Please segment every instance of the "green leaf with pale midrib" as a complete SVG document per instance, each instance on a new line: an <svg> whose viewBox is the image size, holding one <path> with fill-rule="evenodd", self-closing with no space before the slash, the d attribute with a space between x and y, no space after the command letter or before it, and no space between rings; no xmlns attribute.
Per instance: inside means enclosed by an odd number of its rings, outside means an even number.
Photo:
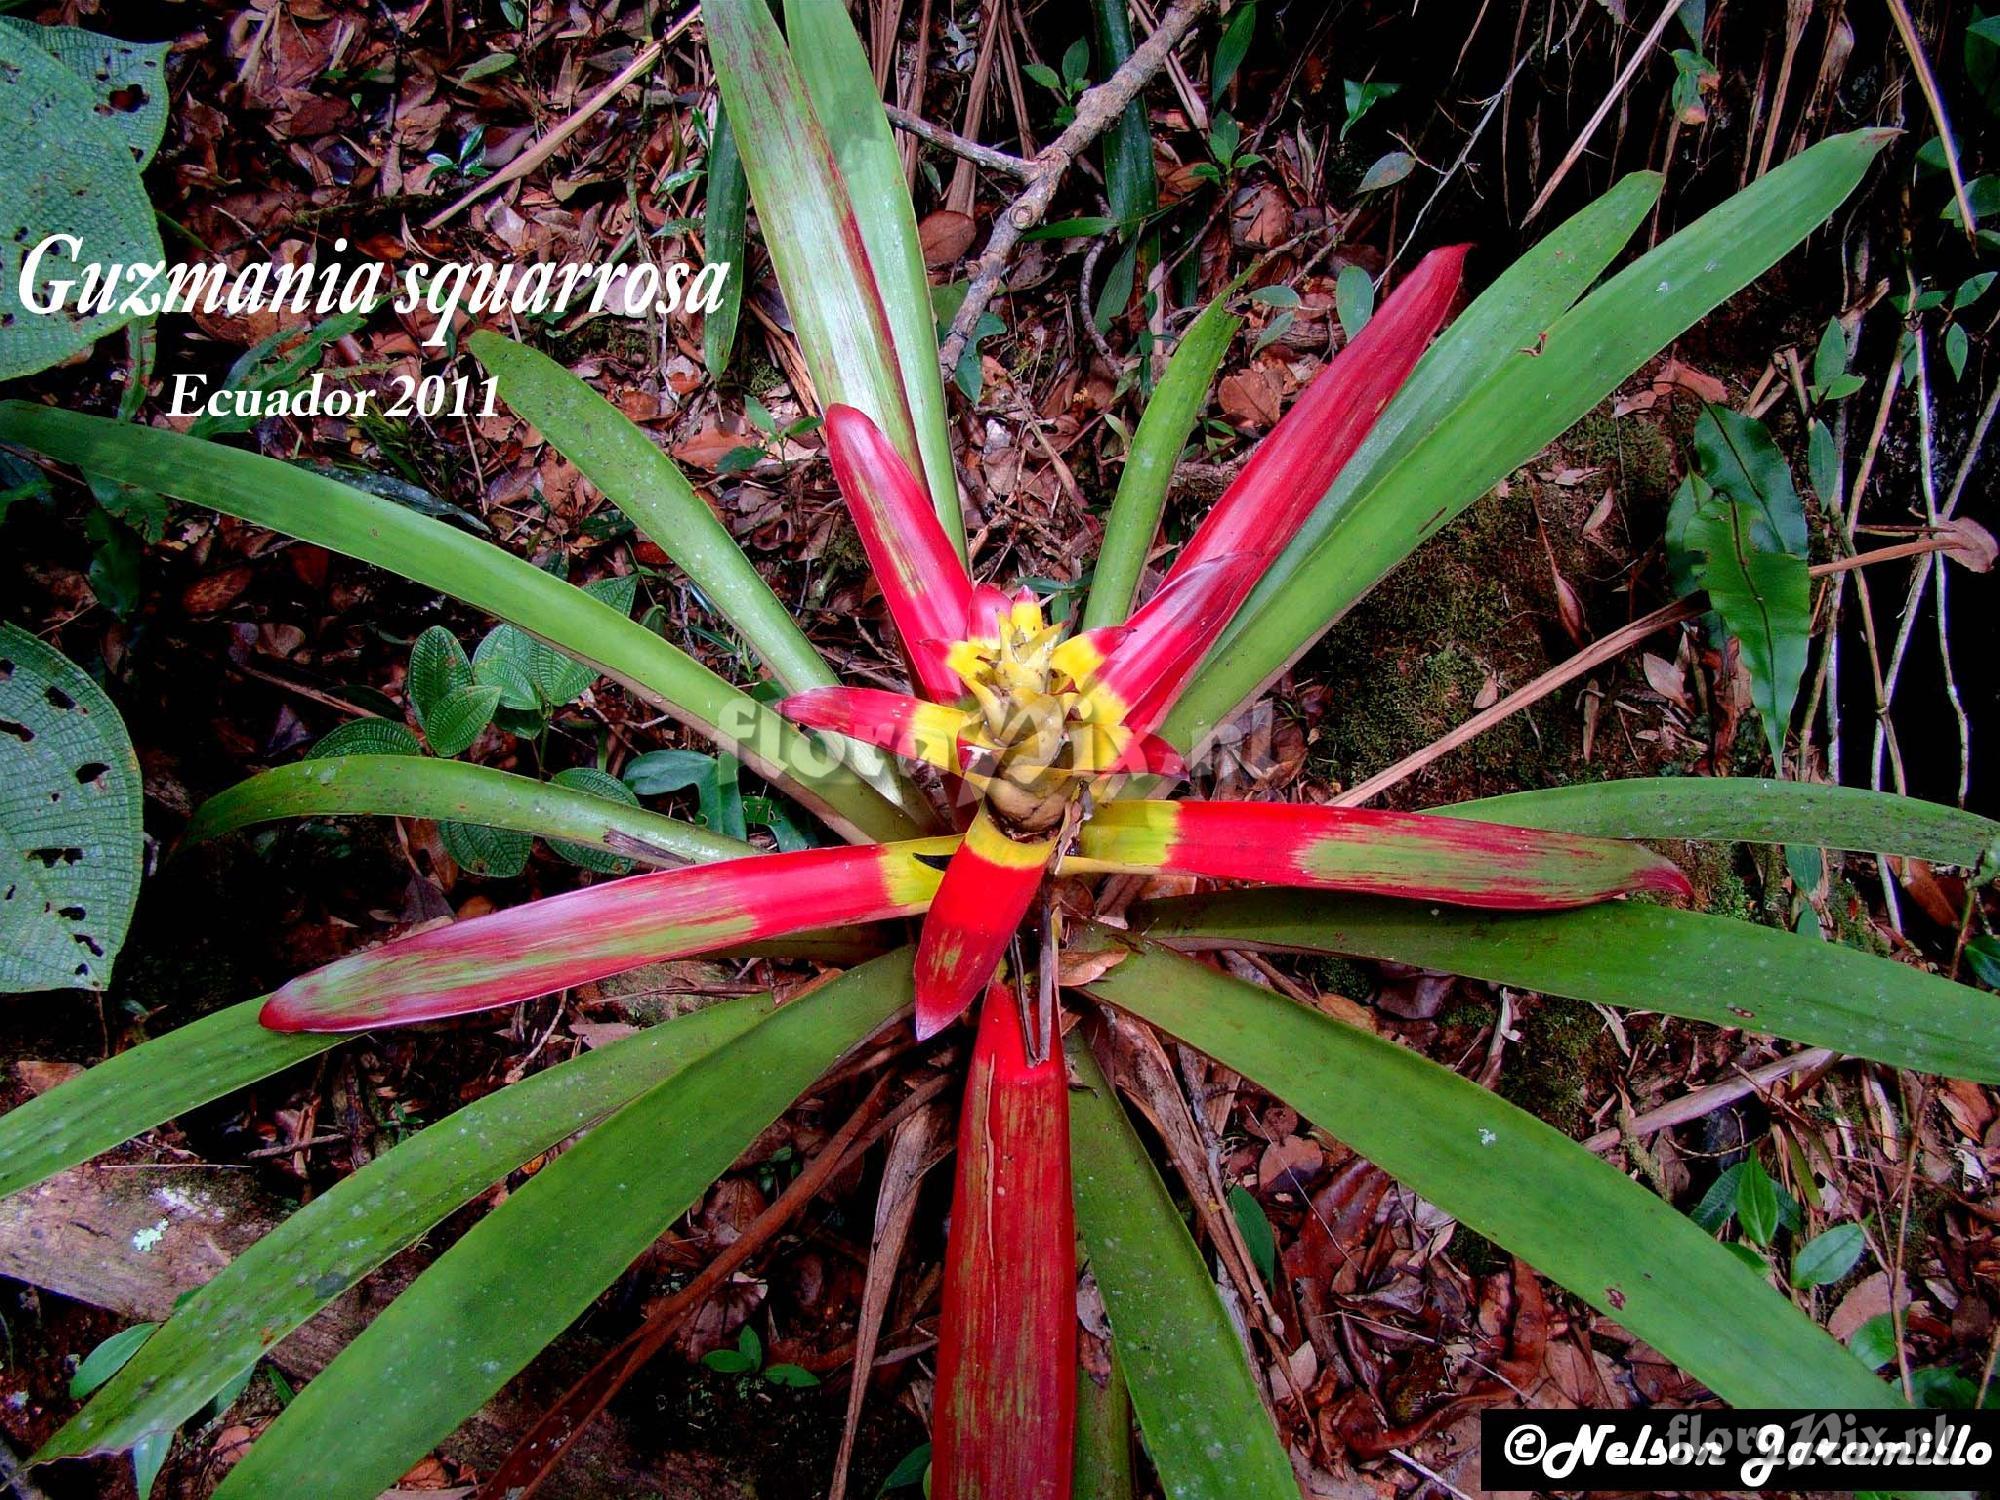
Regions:
<svg viewBox="0 0 2000 1500"><path fill-rule="evenodd" d="M1544 1123L1417 1053L1188 960L1150 949L1132 957L1087 987L1092 993L1165 1030L1254 1081L1467 1226L1515 1253L1646 1341L1734 1405L1754 1407L1895 1406L1897 1394L1682 1214Z"/></svg>
<svg viewBox="0 0 2000 1500"><path fill-rule="evenodd" d="M1110 1321L1118 1372L1124 1376L1154 1468L1169 1497L1228 1497L1232 1500L1297 1500L1297 1483L1257 1388L1257 1381L1203 1259L1115 1095L1076 1031L1067 1045L1075 1085L1070 1096L1072 1174L1077 1224Z"/></svg>
<svg viewBox="0 0 2000 1500"><path fill-rule="evenodd" d="M770 996L745 996L683 1016L544 1070L476 1101L413 1136L323 1193L230 1263L178 1309L166 1325L36 1456L35 1462L127 1449L148 1432L169 1432L201 1408L217 1388L389 1257L496 1180L759 1023L771 1012Z"/></svg>
<svg viewBox="0 0 2000 1500"><path fill-rule="evenodd" d="M2000 842L2000 822L1950 806L1863 789L1754 778L1642 778L1509 794L1430 810L1435 814L1589 835L1649 839L1688 839L1800 845L1909 856L1967 867L1977 866L1983 852Z"/></svg>
<svg viewBox="0 0 2000 1500"><path fill-rule="evenodd" d="M153 488L382 567L494 614L617 679L784 785L843 832L880 839L908 836L917 826L848 769L832 765L793 727L637 621L500 548L355 488L262 456L161 430L77 415L18 401L0 402L0 437L92 472Z"/></svg>
<svg viewBox="0 0 2000 1500"><path fill-rule="evenodd" d="M262 998L232 1006L119 1054L0 1117L0 1197L11 1195L186 1111L313 1056L347 1039L343 1036L284 1034L264 1030L257 1021Z"/></svg>
<svg viewBox="0 0 2000 1500"><path fill-rule="evenodd" d="M1152 936L1178 947L1265 946L1392 960L1539 992L1677 1015L1823 1046L1925 1072L2000 1082L2000 1003L1980 992L1886 959L1749 923L1630 901L1554 913L1478 913L1424 903L1271 891L1245 891L1161 903L1145 912Z"/></svg>
<svg viewBox="0 0 2000 1500"><path fill-rule="evenodd" d="M1092 586L1080 627L1087 629L1120 623L1130 614L1146 559L1155 538L1176 465L1207 400L1210 385L1242 319L1228 312L1227 303L1243 281L1241 276L1213 299L1182 337L1134 432L1097 556Z"/></svg>
<svg viewBox="0 0 2000 1500"><path fill-rule="evenodd" d="M854 210L880 292L922 460L922 475L948 534L963 555L963 527L927 272L924 264L920 234L903 167L866 55L844 5L818 0L786 0L785 15L791 50L814 110L823 127ZM795 295L788 282L787 301Z"/></svg>
<svg viewBox="0 0 2000 1500"><path fill-rule="evenodd" d="M700 498L669 456L626 416L569 371L542 354L487 330L470 337L468 348L496 378L500 396L546 438L682 569L784 686L794 692L833 684L837 679L708 504Z"/></svg>
<svg viewBox="0 0 2000 1500"><path fill-rule="evenodd" d="M816 1077L910 1001L910 960L905 949L855 969L778 1010L772 1017L634 1100L533 1176L438 1259L299 1395L216 1490L218 1500L263 1496L293 1500L300 1475L311 1475L314 1500L372 1500L493 1395L660 1235Z"/></svg>
<svg viewBox="0 0 2000 1500"><path fill-rule="evenodd" d="M900 282L885 289L872 262L872 246L824 124L765 0L709 0L702 11L710 52L765 240L801 349L823 404L850 404L870 415L932 496L947 529L955 537L962 534L955 483L946 497L935 492L894 324L913 315L900 304L893 312L886 298L907 292ZM857 121L844 120L832 128L850 145L859 138ZM817 70L831 61L821 57L809 60ZM886 269L895 278L896 259L889 257Z"/></svg>
<svg viewBox="0 0 2000 1500"><path fill-rule="evenodd" d="M1184 751L1210 733L1421 543L1578 420L1654 353L1790 251L1837 208L1860 181L1890 132L1860 131L1820 141L1637 260L1554 322L1510 323L1496 307L1490 327L1513 335L1473 345L1448 335L1432 353L1439 366L1436 384L1390 404L1379 447L1364 449L1237 617L1161 731ZM1610 239L1606 223L1594 228L1580 267ZM1398 412L1407 401L1425 422ZM1622 235L1595 265L1607 264ZM1427 378L1421 365L1411 386Z"/></svg>

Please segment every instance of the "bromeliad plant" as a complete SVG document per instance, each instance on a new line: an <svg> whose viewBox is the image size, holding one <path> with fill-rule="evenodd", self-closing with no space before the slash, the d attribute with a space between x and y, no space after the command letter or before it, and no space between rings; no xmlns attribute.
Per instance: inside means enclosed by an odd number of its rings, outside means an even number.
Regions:
<svg viewBox="0 0 2000 1500"><path fill-rule="evenodd" d="M933 1494L1056 1498L1070 1488L1078 1237L1099 1287L1141 1435L1168 1494L1294 1497L1292 1470L1201 1256L1078 1030L1064 1041L1058 981L1213 1055L1666 1354L1734 1404L1887 1405L1899 1396L1691 1221L1551 1128L1419 1055L1190 959L1199 949L1272 948L1393 959L1515 986L1753 1029L1921 1070L2000 1079L2000 1049L1984 997L1910 966L1672 906L1686 888L1675 867L1631 838L1723 838L1882 850L1970 866L1987 857L2000 826L1947 808L1786 781L1652 780L1521 794L1421 815L1158 798L1195 751L1385 572L1707 311L1800 242L1858 183L1882 141L1867 133L1824 141L1591 290L1659 190L1635 176L1554 232L1434 339L1458 292L1462 250L1425 259L1274 429L1142 606L1132 608L1173 468L1237 319L1219 302L1190 328L1136 434L1079 631L1049 625L1032 596L973 579L966 565L929 301L902 166L842 5L791 0L785 42L762 0L707 0L703 19L743 165L825 414L826 444L910 665L912 696L841 686L718 523L653 443L563 369L488 332L469 340L509 401L687 571L786 694L774 712L620 612L479 540L318 475L220 445L12 402L0 408L0 438L381 564L487 610L659 705L820 815L848 845L777 854L592 793L429 757L353 755L271 770L202 809L196 838L280 816L347 812L431 816L534 834L661 868L383 944L118 1056L0 1120L0 1191L18 1191L191 1107L336 1045L343 1034L508 1006L657 960L921 915L921 936L780 1007L756 996L701 1010L532 1076L419 1133L316 1199L193 1296L41 1453L43 1459L156 1445L277 1340L515 1166L586 1130L441 1256L265 1431L219 1494L374 1496L490 1397L679 1217L801 1091L908 1005L929 1037L983 996L965 1094L937 1361ZM1140 908L1123 929L1059 913L1051 882L1165 872L1248 885ZM885 749L948 794L938 802Z"/></svg>

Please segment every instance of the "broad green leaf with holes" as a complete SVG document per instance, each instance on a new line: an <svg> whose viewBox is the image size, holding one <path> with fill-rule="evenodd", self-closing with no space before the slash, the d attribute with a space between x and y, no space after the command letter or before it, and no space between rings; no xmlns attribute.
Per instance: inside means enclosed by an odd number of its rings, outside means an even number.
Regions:
<svg viewBox="0 0 2000 1500"><path fill-rule="evenodd" d="M141 789L138 762L118 713L104 692L75 664L12 624L0 625L0 992L105 988L131 918L141 875Z"/></svg>
<svg viewBox="0 0 2000 1500"><path fill-rule="evenodd" d="M165 259L156 224L128 140L98 117L98 100L84 80L25 27L0 28L0 116L9 122L10 146L0 153L0 381L32 373L76 355L138 314L122 310L127 287L120 286L109 310L84 314L77 309L84 267L157 263ZM65 298L60 310L35 312L18 295L27 259L56 234L74 237L46 250L31 279L31 298L38 307Z"/></svg>
<svg viewBox="0 0 2000 1500"><path fill-rule="evenodd" d="M132 42L69 26L41 26L13 17L0 16L0 28L39 45L79 79L93 99L96 118L131 150L135 164L141 171L150 163L161 142L167 124L169 96L164 66L171 44Z"/></svg>

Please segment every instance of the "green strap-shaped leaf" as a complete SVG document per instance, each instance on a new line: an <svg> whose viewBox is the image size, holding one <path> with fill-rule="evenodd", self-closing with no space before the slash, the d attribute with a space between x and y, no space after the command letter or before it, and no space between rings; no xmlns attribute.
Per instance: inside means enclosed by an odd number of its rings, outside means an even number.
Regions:
<svg viewBox="0 0 2000 1500"><path fill-rule="evenodd" d="M141 781L139 764L122 721L110 699L80 667L18 626L0 623L0 863L0 992L105 988L130 923L141 877Z"/></svg>
<svg viewBox="0 0 2000 1500"><path fill-rule="evenodd" d="M1082 623L1084 630L1123 622L1130 613L1146 559L1156 535L1176 465L1206 402L1214 376L1242 319L1226 309L1239 281L1213 299L1182 337L1135 430L1106 526Z"/></svg>
<svg viewBox="0 0 2000 1500"><path fill-rule="evenodd" d="M1110 1085L1075 1031L1067 1049L1076 1086L1071 1095L1072 1176L1078 1226L1110 1320L1118 1372L1124 1375L1147 1449L1166 1494L1174 1500L1296 1500L1298 1484L1258 1390L1257 1379L1225 1311L1206 1264Z"/></svg>
<svg viewBox="0 0 2000 1500"><path fill-rule="evenodd" d="M128 1449L150 1432L171 1432L206 1403L217 1389L395 1253L512 1169L589 1126L761 1022L772 1012L770 996L742 996L669 1021L501 1088L418 1133L319 1196L234 1260L181 1306L157 1334L37 1455L36 1462Z"/></svg>
<svg viewBox="0 0 2000 1500"><path fill-rule="evenodd" d="M433 1264L298 1396L215 1492L226 1500L254 1496L290 1500L307 1474L316 1500L372 1500L495 1393L681 1215L784 1109L839 1057L910 1001L910 962L906 950L848 972L641 1095L528 1180Z"/></svg>
<svg viewBox="0 0 2000 1500"><path fill-rule="evenodd" d="M212 839L261 822L288 818L339 815L375 815L429 818L506 829L586 846L656 867L735 858L758 852L754 847L689 823L561 785L467 763L398 755L351 755L308 760L266 771L211 798L199 808L185 835L190 842Z"/></svg>
<svg viewBox="0 0 2000 1500"><path fill-rule="evenodd" d="M1078 1369L1071 1500L1133 1500L1136 1491L1133 1449L1133 1411L1129 1392L1114 1349L1111 1367L1101 1384L1088 1368Z"/></svg>
<svg viewBox="0 0 2000 1500"><path fill-rule="evenodd" d="M779 717L638 622L508 552L389 501L270 458L168 432L9 400L0 404L0 440L15 442L93 473L140 484L383 567L496 615L620 681L777 781L849 837L896 838L914 831L916 825L847 767L833 763Z"/></svg>
<svg viewBox="0 0 2000 1500"><path fill-rule="evenodd" d="M9 1196L200 1105L316 1055L346 1039L338 1035L276 1034L257 1024L262 998L232 1006L119 1054L0 1117L0 1197Z"/></svg>
<svg viewBox="0 0 2000 1500"><path fill-rule="evenodd" d="M589 386L547 356L489 331L480 331L467 340L469 349L496 378L500 395L541 433L686 573L717 610L737 629L776 679L792 692L835 683L834 675L708 504L699 497L673 461L638 427Z"/></svg>
<svg viewBox="0 0 2000 1500"><path fill-rule="evenodd" d="M1589 835L1650 839L1685 839L1799 845L1909 856L1972 868L2000 839L2000 822L1950 806L1865 789L1753 778L1678 777L1633 779L1511 794L1431 809L1435 814Z"/></svg>
<svg viewBox="0 0 2000 1500"><path fill-rule="evenodd" d="M709 0L702 13L712 59L764 235L801 348L822 402L851 404L873 418L914 473L923 476L949 533L963 535L955 487L940 495L930 476L909 396L887 298L903 289L880 281L862 222L823 123L765 0Z"/></svg>
<svg viewBox="0 0 2000 1500"><path fill-rule="evenodd" d="M1275 947L1390 960L1571 998L1663 1012L1835 1049L1912 1069L1988 1081L2000 1080L2000 1012L1991 996L1893 961L1746 922L1633 902L1617 902L1558 913L1483 913L1388 899L1318 897L1305 893L1245 891L1166 902L1149 910L1151 936L1179 947Z"/></svg>
<svg viewBox="0 0 2000 1500"><path fill-rule="evenodd" d="M1090 992L1160 1027L1259 1084L1468 1227L1510 1250L1641 1338L1734 1405L1752 1407L1894 1407L1899 1398L1843 1348L1685 1216L1543 1122L1415 1052L1188 960L1147 949L1089 985Z"/></svg>
<svg viewBox="0 0 2000 1500"><path fill-rule="evenodd" d="M1558 226L1512 264L1441 333L1317 507L1222 634L1190 692L1180 700L1180 719L1198 739L1218 720L1220 695L1235 681L1223 664L1236 656L1238 640L1275 611L1303 608L1285 601L1291 580L1307 565L1372 485L1449 418L1492 373L1507 352L1535 346L1546 328L1575 304L1612 260L1657 201L1663 182L1657 173L1629 173L1608 192Z"/></svg>
<svg viewBox="0 0 2000 1500"><path fill-rule="evenodd" d="M715 308L703 317L703 360L712 380L720 384L727 371L735 342L748 267L746 263L748 186L726 109L718 100L707 162L707 181L704 214L704 253L708 264L728 266Z"/></svg>
<svg viewBox="0 0 2000 1500"><path fill-rule="evenodd" d="M1509 327L1512 337L1471 346L1449 337L1439 344L1467 367L1409 395L1426 376L1422 365L1383 421L1380 451L1357 455L1333 493L1245 606L1161 731L1184 751L1205 738L1411 551L1583 416L1647 359L1790 251L1833 212L1860 181L1891 133L1869 129L1827 139L1788 161L1624 269L1565 315ZM1389 422L1405 399L1426 413L1424 422ZM1577 265L1603 266L1592 249Z"/></svg>
<svg viewBox="0 0 2000 1500"><path fill-rule="evenodd" d="M1113 216L1127 226L1127 234L1135 232L1138 222L1158 208L1158 180L1144 97L1130 100L1104 138L1104 158L1107 193ZM1091 31L1099 79L1109 79L1130 57L1135 47L1125 0L1090 0Z"/></svg>
<svg viewBox="0 0 2000 1500"><path fill-rule="evenodd" d="M963 555L963 522L951 449L946 398L940 374L936 327L918 227L899 152L885 114L870 65L843 0L785 0L787 35L813 110L823 126L857 218L887 318L922 461L921 470L947 532ZM788 304L795 294L785 282Z"/></svg>

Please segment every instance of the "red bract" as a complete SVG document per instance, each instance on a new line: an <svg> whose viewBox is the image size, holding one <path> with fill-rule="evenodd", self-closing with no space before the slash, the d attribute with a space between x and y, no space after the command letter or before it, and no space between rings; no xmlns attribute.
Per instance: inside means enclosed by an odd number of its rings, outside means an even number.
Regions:
<svg viewBox="0 0 2000 1500"><path fill-rule="evenodd" d="M1068 1081L1059 1046L1043 1038L1051 1054L1032 1064L1027 1057L1020 1013L1008 988L995 984L986 995L961 1114L958 1167L940 1320L931 1494L934 1500L1064 1500L1070 1494L1075 1397L1075 1236L1069 1164Z"/></svg>

